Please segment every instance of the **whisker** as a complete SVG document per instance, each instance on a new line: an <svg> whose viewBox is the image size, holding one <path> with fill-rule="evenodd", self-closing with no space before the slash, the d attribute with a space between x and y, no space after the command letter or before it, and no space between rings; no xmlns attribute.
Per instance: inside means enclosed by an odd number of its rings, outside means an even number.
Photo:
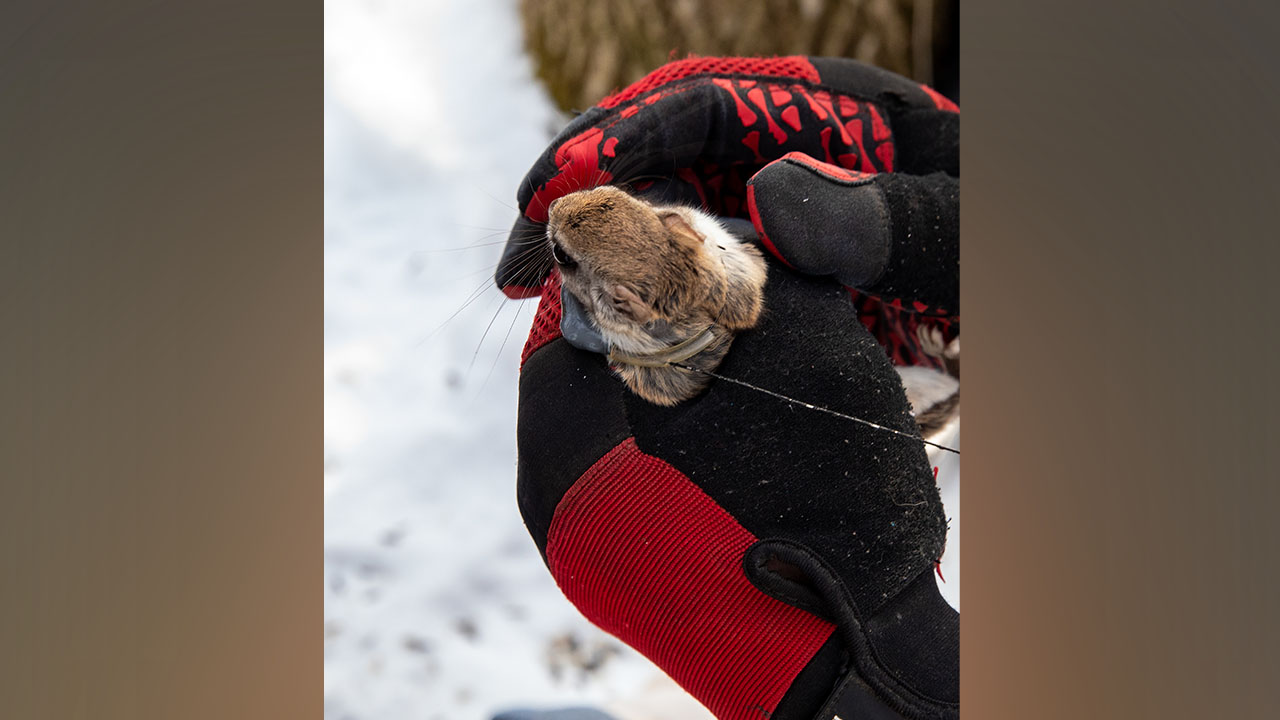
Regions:
<svg viewBox="0 0 1280 720"><path fill-rule="evenodd" d="M493 362L481 385L480 390L483 391L492 375L500 359L516 323L519 319L525 306L532 303L521 303L517 309L510 324Z"/></svg>
<svg viewBox="0 0 1280 720"><path fill-rule="evenodd" d="M479 226L462 223L456 223L449 223L455 227L483 230L497 232L503 232L509 230L509 228L495 228L484 226Z"/></svg>
<svg viewBox="0 0 1280 720"><path fill-rule="evenodd" d="M517 264L524 265L525 261L520 259L527 254L542 249L549 254L549 250L543 245L539 244L530 247L511 257L505 264L508 266ZM460 277L464 279L468 279L480 274L492 274L504 265L504 261L500 259L499 261L491 265L484 267Z"/></svg>
<svg viewBox="0 0 1280 720"><path fill-rule="evenodd" d="M530 254L510 268L508 285L515 285L526 287L541 286L554 264L551 255L549 244L544 243L532 249L539 251Z"/></svg>
<svg viewBox="0 0 1280 720"><path fill-rule="evenodd" d="M545 241L541 243L533 244L507 259L505 263L511 273L516 273L516 268L526 266L531 262L535 262L542 257L549 256L550 250ZM499 265L504 264L500 259Z"/></svg>
<svg viewBox="0 0 1280 720"><path fill-rule="evenodd" d="M506 245L510 241L504 240L499 241L479 243L467 246L428 250L416 250L411 252L412 256L447 253L462 252L472 250L481 249L498 245Z"/></svg>
<svg viewBox="0 0 1280 720"><path fill-rule="evenodd" d="M476 349L468 366L468 373L469 375L474 366L477 357L482 345L494 323L506 305L505 300L505 296L499 295L499 303L497 308L485 329L477 345Z"/></svg>
<svg viewBox="0 0 1280 720"><path fill-rule="evenodd" d="M471 292L467 300L444 321L437 327L420 340L415 343L415 347L419 347L437 334L464 310L484 294L484 290L492 284L487 277L476 289Z"/></svg>
<svg viewBox="0 0 1280 720"><path fill-rule="evenodd" d="M473 181L471 181L471 185L491 199L500 205L513 211L514 212L519 213L518 209L500 200Z"/></svg>
<svg viewBox="0 0 1280 720"><path fill-rule="evenodd" d="M539 204L540 210L545 213L547 209L546 205L538 197L536 191L533 186L531 176L526 175L525 180L528 184L531 195L530 200L531 202L536 200ZM526 217L527 215L527 207L526 209Z"/></svg>

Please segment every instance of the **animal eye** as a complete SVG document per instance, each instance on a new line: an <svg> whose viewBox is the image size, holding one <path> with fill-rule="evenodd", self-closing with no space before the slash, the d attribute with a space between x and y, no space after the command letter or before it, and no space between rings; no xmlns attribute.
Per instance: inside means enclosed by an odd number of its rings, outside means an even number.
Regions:
<svg viewBox="0 0 1280 720"><path fill-rule="evenodd" d="M572 259L561 247L559 243L552 242L552 252L555 262L559 265L566 268L573 268L577 266L577 262Z"/></svg>

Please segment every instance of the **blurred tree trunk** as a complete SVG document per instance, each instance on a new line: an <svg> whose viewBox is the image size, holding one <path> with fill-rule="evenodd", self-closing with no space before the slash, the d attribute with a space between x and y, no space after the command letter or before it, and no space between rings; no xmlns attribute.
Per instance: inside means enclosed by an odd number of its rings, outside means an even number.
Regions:
<svg viewBox="0 0 1280 720"><path fill-rule="evenodd" d="M669 60L693 54L705 56L732 55L765 56L802 54L852 57L935 86L955 100L958 93L957 57L958 0L519 0L525 43L539 75L556 103L564 110L583 110L618 88L622 88Z"/></svg>

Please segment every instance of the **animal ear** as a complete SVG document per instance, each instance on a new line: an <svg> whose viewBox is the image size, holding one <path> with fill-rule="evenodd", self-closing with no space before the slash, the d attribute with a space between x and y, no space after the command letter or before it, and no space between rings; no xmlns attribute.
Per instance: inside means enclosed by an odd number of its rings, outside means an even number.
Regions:
<svg viewBox="0 0 1280 720"><path fill-rule="evenodd" d="M644 323L654 318L656 314L652 306L647 303L636 293L624 285L616 284L609 287L609 295L614 310L634 321L640 323Z"/></svg>
<svg viewBox="0 0 1280 720"><path fill-rule="evenodd" d="M701 246L704 240L680 214L675 212L670 212L662 217L662 221L677 242L695 247Z"/></svg>

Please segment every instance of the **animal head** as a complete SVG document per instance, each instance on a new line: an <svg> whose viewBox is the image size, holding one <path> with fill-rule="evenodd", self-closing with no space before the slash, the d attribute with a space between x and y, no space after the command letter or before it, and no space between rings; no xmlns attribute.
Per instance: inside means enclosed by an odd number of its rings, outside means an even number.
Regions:
<svg viewBox="0 0 1280 720"><path fill-rule="evenodd" d="M547 236L565 288L574 294L603 329L621 332L659 320L674 324L714 322L732 330L754 325L760 311L760 299L738 297L727 265L736 268L743 263L729 264L721 256L727 243L736 251L746 251L759 262L758 285L763 286L763 262L753 247L741 246L710 218L686 207L655 207L613 186L604 186L567 195L550 204Z"/></svg>

